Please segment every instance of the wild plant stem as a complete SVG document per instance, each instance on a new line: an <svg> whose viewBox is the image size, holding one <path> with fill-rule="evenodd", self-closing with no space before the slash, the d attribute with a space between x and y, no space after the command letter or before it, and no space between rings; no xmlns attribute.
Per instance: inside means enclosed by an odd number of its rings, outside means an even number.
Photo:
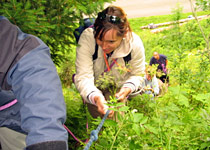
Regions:
<svg viewBox="0 0 210 150"><path fill-rule="evenodd" d="M203 37L206 43L208 55L209 57L209 62L210 60L210 55L209 48L210 50L209 41L210 34L207 36L206 36L204 31L198 19L195 8L194 8L192 0L188 0L190 1L192 13L195 18L196 22L197 22Z"/></svg>
<svg viewBox="0 0 210 150"><path fill-rule="evenodd" d="M159 118L159 122L158 127L159 125L158 129L159 127L159 134L161 141L162 146L163 144L162 135L160 131L161 131L160 124L160 118L158 112L157 106L157 102L156 101L155 106L156 117Z"/></svg>
<svg viewBox="0 0 210 150"><path fill-rule="evenodd" d="M119 128L117 132L114 137L112 144L110 148L110 150L112 150L117 137L120 132L120 131L122 128L124 124L124 121L126 117L123 117L123 119L122 123Z"/></svg>
<svg viewBox="0 0 210 150"><path fill-rule="evenodd" d="M169 149L167 150L170 150L171 140L172 136L171 138L172 134L173 133L170 133L169 142L169 147L168 145Z"/></svg>

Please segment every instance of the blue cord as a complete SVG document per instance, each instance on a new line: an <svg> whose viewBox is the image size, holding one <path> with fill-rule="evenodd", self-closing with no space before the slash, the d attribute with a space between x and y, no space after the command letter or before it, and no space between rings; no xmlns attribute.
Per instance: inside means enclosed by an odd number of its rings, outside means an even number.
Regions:
<svg viewBox="0 0 210 150"><path fill-rule="evenodd" d="M92 130L91 132L90 139L85 148L84 149L84 150L88 150L92 144L92 142L97 140L98 138L98 134L106 119L109 114L110 110L108 110L103 118L98 126L96 130Z"/></svg>

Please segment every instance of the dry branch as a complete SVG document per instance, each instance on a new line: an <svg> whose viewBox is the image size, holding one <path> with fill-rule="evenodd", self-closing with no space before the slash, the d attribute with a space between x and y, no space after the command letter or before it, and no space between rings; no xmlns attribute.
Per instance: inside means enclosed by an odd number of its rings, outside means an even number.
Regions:
<svg viewBox="0 0 210 150"><path fill-rule="evenodd" d="M188 18L179 20L178 22L176 21L167 22L163 23L155 24L150 24L146 26L142 26L141 29L152 29L152 27L155 28L162 26L171 25L177 23L182 23L187 22L191 20L192 20L196 19L193 17L192 18ZM205 19L210 17L209 15L205 15L197 17L199 21L200 20Z"/></svg>

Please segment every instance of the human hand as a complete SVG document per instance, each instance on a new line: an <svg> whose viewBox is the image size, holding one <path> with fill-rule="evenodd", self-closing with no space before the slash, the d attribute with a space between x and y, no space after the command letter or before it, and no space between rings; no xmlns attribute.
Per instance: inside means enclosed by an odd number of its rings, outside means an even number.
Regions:
<svg viewBox="0 0 210 150"><path fill-rule="evenodd" d="M95 95L94 100L98 108L98 112L103 115L105 115L108 110L109 107L105 104L107 104L107 102L103 96L96 96ZM114 113L113 111L110 111L109 115L108 116L108 117L112 117Z"/></svg>
<svg viewBox="0 0 210 150"><path fill-rule="evenodd" d="M147 89L152 92L153 92L155 91L151 88Z"/></svg>
<svg viewBox="0 0 210 150"><path fill-rule="evenodd" d="M119 100L117 101L123 102L128 95L130 94L131 90L130 88L126 87L122 87L119 92L115 94L115 97Z"/></svg>
<svg viewBox="0 0 210 150"><path fill-rule="evenodd" d="M154 91L150 86L146 86L144 89L144 91L149 91L154 92Z"/></svg>

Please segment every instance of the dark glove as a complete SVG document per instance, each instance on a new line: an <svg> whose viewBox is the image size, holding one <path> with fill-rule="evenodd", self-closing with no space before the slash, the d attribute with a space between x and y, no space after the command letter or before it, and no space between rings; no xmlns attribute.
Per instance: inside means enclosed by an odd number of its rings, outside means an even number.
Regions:
<svg viewBox="0 0 210 150"><path fill-rule="evenodd" d="M48 142L44 142L31 145L26 147L26 150L65 150L67 149L66 144L66 142L64 141L46 141Z"/></svg>

